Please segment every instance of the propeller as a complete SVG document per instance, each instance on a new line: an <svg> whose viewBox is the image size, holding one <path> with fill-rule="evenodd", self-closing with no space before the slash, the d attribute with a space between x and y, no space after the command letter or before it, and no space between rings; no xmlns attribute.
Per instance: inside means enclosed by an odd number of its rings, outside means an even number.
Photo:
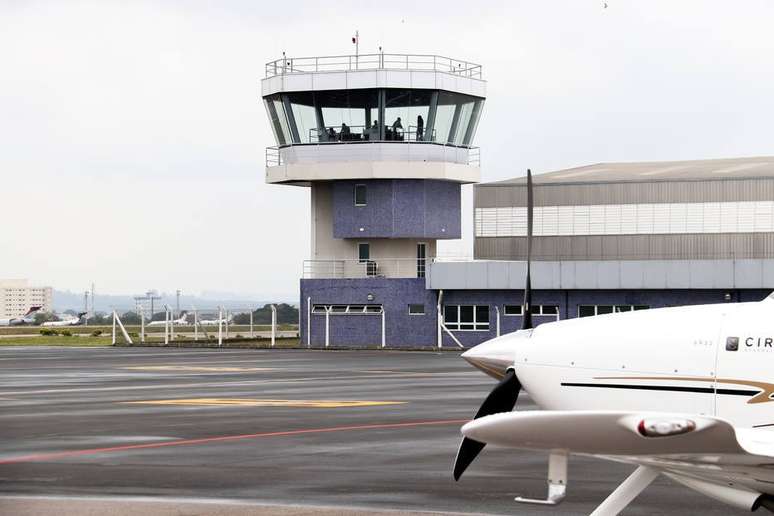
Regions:
<svg viewBox="0 0 774 516"><path fill-rule="evenodd" d="M512 411L515 406L520 392L521 384L514 370L510 369L495 388L491 391L482 404L473 419L493 414ZM532 329L531 306L531 245L533 229L533 191L531 170L527 169L527 240L526 273L522 319L522 330ZM467 468L484 448L485 444L465 436L459 446L453 469L453 478L457 481Z"/></svg>

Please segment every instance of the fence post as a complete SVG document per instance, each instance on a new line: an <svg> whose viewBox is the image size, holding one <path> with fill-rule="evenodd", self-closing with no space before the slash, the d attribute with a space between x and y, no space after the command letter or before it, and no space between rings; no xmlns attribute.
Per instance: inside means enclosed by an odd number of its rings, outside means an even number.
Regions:
<svg viewBox="0 0 774 516"><path fill-rule="evenodd" d="M311 302L311 297L307 297L307 345L310 349L311 345L311 315L312 311Z"/></svg>
<svg viewBox="0 0 774 516"><path fill-rule="evenodd" d="M230 310L226 309L225 314L225 318L224 322L225 326L225 338L228 339L229 337L229 311Z"/></svg>
<svg viewBox="0 0 774 516"><path fill-rule="evenodd" d="M141 343L146 343L145 332L145 331L144 308L140 305L140 319L141 317L140 339Z"/></svg>
<svg viewBox="0 0 774 516"><path fill-rule="evenodd" d="M443 336L442 331L443 319L442 310L442 306L443 290L439 290L437 305L437 346L440 350L442 347Z"/></svg>
<svg viewBox="0 0 774 516"><path fill-rule="evenodd" d="M117 315L115 310L114 308L112 315L112 345L116 345L116 319Z"/></svg>
<svg viewBox="0 0 774 516"><path fill-rule="evenodd" d="M496 315L496 335L498 338L501 334L500 320L500 316L499 305L495 305Z"/></svg>
<svg viewBox="0 0 774 516"><path fill-rule="evenodd" d="M384 306L382 306L381 319L382 324L381 331L381 347L384 348L386 347L386 319Z"/></svg>
<svg viewBox="0 0 774 516"><path fill-rule="evenodd" d="M223 319L223 312L222 307L218 307L219 311L218 312L218 347L222 346L222 341Z"/></svg>
<svg viewBox="0 0 774 516"><path fill-rule="evenodd" d="M325 348L329 347L329 320L330 312L332 308L332 306L326 306L325 308L326 312L325 325Z"/></svg>
<svg viewBox="0 0 774 516"><path fill-rule="evenodd" d="M276 331L277 323L277 312L276 307L273 303L271 306L272 315L271 324L271 347L275 346Z"/></svg>
<svg viewBox="0 0 774 516"><path fill-rule="evenodd" d="M198 310L194 309L194 340L198 342L198 331L199 327L198 314Z"/></svg>
<svg viewBox="0 0 774 516"><path fill-rule="evenodd" d="M253 311L254 310L250 309L250 338L253 339L254 337L254 320Z"/></svg>
<svg viewBox="0 0 774 516"><path fill-rule="evenodd" d="M164 344L167 345L169 344L169 307L165 305L165 315L164 336Z"/></svg>

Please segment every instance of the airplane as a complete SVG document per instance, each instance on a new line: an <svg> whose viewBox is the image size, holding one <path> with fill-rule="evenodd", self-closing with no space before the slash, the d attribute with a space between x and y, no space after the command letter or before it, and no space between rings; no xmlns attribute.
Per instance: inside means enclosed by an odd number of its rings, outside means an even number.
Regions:
<svg viewBox="0 0 774 516"><path fill-rule="evenodd" d="M187 319L187 311L181 311L178 318L170 322L175 326L185 326L190 324ZM152 321L146 324L146 326L163 326L167 323L163 320L158 320L156 321Z"/></svg>
<svg viewBox="0 0 774 516"><path fill-rule="evenodd" d="M527 171L527 262L522 329L477 345L461 355L467 362L500 381L481 405L473 420L461 427L463 436L452 471L456 481L487 444L548 452L548 495L541 499L518 497L517 502L557 506L566 497L568 456L575 455L590 456L633 465L637 468L592 512L592 516L615 515L625 508L660 474L688 488L735 507L752 511L763 507L774 513L774 386L771 377L774 358L774 292L760 302L673 307L610 314L552 322L533 327L529 308L531 304L532 177ZM522 388L542 410L513 411Z"/></svg>
<svg viewBox="0 0 774 516"><path fill-rule="evenodd" d="M54 327L75 326L83 324L83 317L89 312L81 312L74 316L70 316L66 318L59 321L51 321L45 322L40 325L43 327Z"/></svg>
<svg viewBox="0 0 774 516"><path fill-rule="evenodd" d="M28 324L34 324L34 314L39 311L43 307L39 306L32 306L24 316L0 319L0 326L14 326Z"/></svg>
<svg viewBox="0 0 774 516"><path fill-rule="evenodd" d="M198 321L201 326L216 326L220 324L230 324L233 320L233 314L229 314L226 318L222 319L204 320L200 320Z"/></svg>

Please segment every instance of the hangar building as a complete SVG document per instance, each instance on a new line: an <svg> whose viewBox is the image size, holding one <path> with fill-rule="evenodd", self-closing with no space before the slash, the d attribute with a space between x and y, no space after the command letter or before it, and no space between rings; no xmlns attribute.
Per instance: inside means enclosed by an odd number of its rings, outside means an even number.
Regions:
<svg viewBox="0 0 774 516"><path fill-rule="evenodd" d="M267 64L261 92L277 144L267 149L266 182L307 187L311 198L311 257L304 261L300 290L300 338L310 346L471 346L520 327L526 252L526 185L523 177L475 186L474 221L461 220L460 185L480 181L479 150L473 143L487 88L479 64L436 56L377 54L371 55L280 59ZM599 164L536 175L533 253L533 311L535 322L684 304L759 300L774 289L774 157L693 161ZM436 241L460 238L462 225L473 223L475 232L474 260L435 260Z"/></svg>

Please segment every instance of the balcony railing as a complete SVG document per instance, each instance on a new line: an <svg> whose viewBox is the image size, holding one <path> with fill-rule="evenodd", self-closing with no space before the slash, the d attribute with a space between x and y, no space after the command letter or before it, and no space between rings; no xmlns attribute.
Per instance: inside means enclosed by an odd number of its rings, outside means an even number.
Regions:
<svg viewBox="0 0 774 516"><path fill-rule="evenodd" d="M424 259L414 258L380 259L376 258L367 260L328 259L320 260L306 260L303 264L303 279L332 279L355 278L424 278L429 258Z"/></svg>
<svg viewBox="0 0 774 516"><path fill-rule="evenodd" d="M287 74L302 73L367 70L404 70L437 71L478 79L482 78L482 65L461 60L435 55L407 54L392 54L378 53L371 54L306 57L289 58L285 57L266 63L265 68L266 78Z"/></svg>

